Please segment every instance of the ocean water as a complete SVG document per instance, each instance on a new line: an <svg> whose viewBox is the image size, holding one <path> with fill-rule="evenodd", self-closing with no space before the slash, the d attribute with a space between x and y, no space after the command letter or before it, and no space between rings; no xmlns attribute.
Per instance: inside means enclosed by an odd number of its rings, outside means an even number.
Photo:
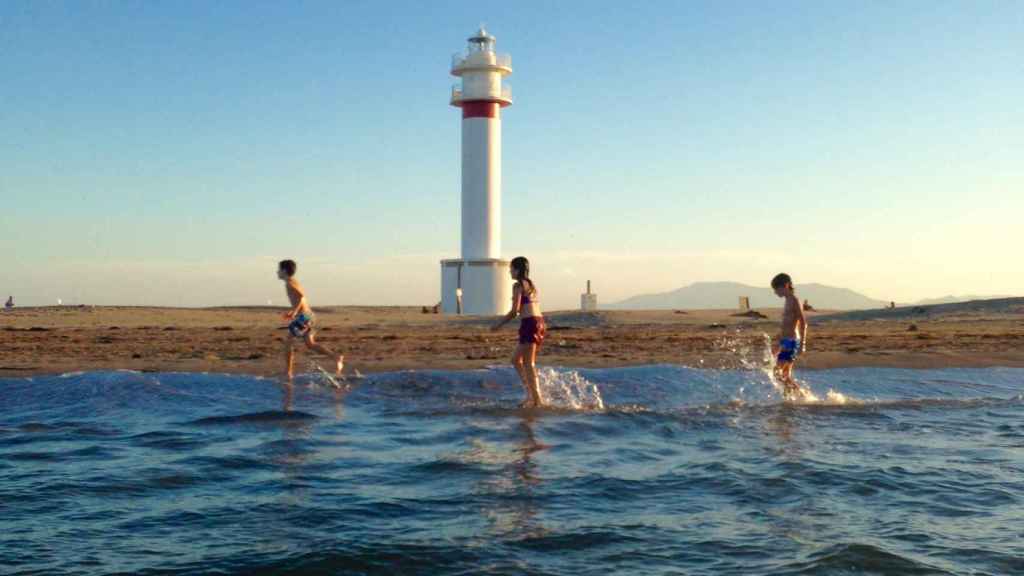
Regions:
<svg viewBox="0 0 1024 576"><path fill-rule="evenodd" d="M1024 574L1024 369L845 369L799 373L819 401L785 405L772 381L760 370L715 371L660 365L604 370L543 369L543 392L557 408L526 414L514 408L523 394L510 368L460 372L420 371L372 375L338 392L320 375L300 377L290 397L271 379L211 374L111 372L0 380L0 574L766 574Z"/></svg>

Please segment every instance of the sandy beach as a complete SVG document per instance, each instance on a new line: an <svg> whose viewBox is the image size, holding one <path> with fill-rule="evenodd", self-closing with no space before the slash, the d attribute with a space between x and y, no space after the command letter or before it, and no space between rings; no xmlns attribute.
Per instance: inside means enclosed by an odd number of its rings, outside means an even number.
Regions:
<svg viewBox="0 0 1024 576"><path fill-rule="evenodd" d="M279 308L264 307L194 309L119 307L47 307L16 309L0 315L0 377L101 370L181 371L276 375L281 372L283 343L287 335ZM1024 366L1024 298L966 304L843 313L812 312L808 352L798 366L813 369L854 366L879 366L916 368L970 366ZM549 333L540 357L540 364L579 367L604 367L667 363L708 368L733 368L764 363L767 338L776 332L779 310L762 310L766 318L743 317L730 310L556 312L548 313ZM514 350L516 322L497 334L488 330L493 319L425 314L414 307L317 307L320 341L345 352L349 366L366 373L409 369L470 369L506 362ZM299 369L307 368L309 356L300 345Z"/></svg>

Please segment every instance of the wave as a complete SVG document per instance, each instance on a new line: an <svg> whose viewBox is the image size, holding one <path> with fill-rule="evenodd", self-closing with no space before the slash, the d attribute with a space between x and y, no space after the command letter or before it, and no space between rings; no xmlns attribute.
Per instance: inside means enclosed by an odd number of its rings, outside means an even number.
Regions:
<svg viewBox="0 0 1024 576"><path fill-rule="evenodd" d="M316 415L298 411L288 411L272 410L260 412L235 415L205 417L190 422L190 424L203 426L263 423L298 422L305 422L317 419Z"/></svg>
<svg viewBox="0 0 1024 576"><path fill-rule="evenodd" d="M791 564L776 572L781 575L828 575L840 573L897 574L908 576L923 575L932 576L954 574L927 563L891 552L877 546L864 543L851 543L847 544L836 544L812 555L809 561Z"/></svg>

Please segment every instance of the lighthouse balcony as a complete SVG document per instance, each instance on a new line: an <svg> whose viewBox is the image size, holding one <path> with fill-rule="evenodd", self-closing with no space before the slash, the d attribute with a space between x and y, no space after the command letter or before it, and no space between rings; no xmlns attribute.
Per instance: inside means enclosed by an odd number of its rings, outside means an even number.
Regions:
<svg viewBox="0 0 1024 576"><path fill-rule="evenodd" d="M504 75L512 74L512 66L511 55L504 53L496 53L492 51L476 51L478 52L461 53L457 53L452 56L451 73L456 76L461 76L465 71L474 70L485 70L498 72Z"/></svg>
<svg viewBox="0 0 1024 576"><path fill-rule="evenodd" d="M461 103L467 101L490 101L499 103L503 107L512 104L512 93L510 85L501 86L500 91L496 90L486 91L473 91L470 93L464 93L462 87L458 85L453 85L451 91L450 104L454 106L461 106Z"/></svg>

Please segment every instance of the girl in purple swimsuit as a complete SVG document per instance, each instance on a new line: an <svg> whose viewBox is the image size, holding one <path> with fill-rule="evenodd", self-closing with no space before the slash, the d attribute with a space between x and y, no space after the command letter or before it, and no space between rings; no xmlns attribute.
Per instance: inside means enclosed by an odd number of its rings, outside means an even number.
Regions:
<svg viewBox="0 0 1024 576"><path fill-rule="evenodd" d="M537 352L545 336L546 330L544 319L540 310L538 292L533 282L529 277L529 261L524 257L517 257L510 262L510 273L515 283L513 287L513 298L511 310L492 329L496 331L517 316L521 317L519 332L519 343L512 361L521 379L528 398L520 405L525 408L536 408L543 404L539 389L539 381L535 364Z"/></svg>

